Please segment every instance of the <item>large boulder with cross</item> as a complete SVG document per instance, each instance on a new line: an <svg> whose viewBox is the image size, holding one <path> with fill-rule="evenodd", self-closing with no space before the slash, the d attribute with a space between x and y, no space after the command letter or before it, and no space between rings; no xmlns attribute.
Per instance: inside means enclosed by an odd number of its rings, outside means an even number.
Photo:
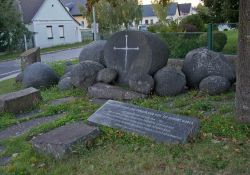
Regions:
<svg viewBox="0 0 250 175"><path fill-rule="evenodd" d="M129 81L131 77L135 77L135 75L138 77L143 77L147 75L153 76L156 72L166 65L168 60L169 54L169 50L166 44L156 36L148 32L130 31L123 31L115 34L108 40L104 48L104 59L105 65L109 68L116 70L118 73L118 77L117 81L121 84L129 85Z"/></svg>

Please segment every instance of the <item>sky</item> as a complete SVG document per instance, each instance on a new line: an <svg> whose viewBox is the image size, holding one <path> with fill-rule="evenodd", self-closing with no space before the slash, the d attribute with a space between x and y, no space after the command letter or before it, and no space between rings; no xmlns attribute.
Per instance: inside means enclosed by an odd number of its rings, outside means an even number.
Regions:
<svg viewBox="0 0 250 175"><path fill-rule="evenodd" d="M182 3L192 3L192 7L193 5L194 7L198 5L200 2L200 0L174 0L175 2ZM143 3L146 4L150 4L151 2L151 0L143 0Z"/></svg>

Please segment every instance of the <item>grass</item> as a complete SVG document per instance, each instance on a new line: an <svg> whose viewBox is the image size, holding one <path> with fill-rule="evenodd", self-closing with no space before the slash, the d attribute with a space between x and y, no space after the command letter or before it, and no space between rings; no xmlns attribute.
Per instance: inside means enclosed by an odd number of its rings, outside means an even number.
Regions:
<svg viewBox="0 0 250 175"><path fill-rule="evenodd" d="M237 45L238 41L238 30L232 30L228 31L225 31L225 32L227 36L227 43L224 48L223 51L223 53L228 54L237 54L238 44Z"/></svg>
<svg viewBox="0 0 250 175"><path fill-rule="evenodd" d="M55 86L49 89L42 90L42 94L44 101L39 107L43 112L38 116L45 116L64 112L66 116L54 122L36 128L21 137L14 138L0 142L7 150L0 154L1 157L6 156L10 156L17 152L18 154L9 165L0 168L0 174L37 175L59 175L63 174L72 175L100 175L109 175L124 174L128 175L141 174L152 174L156 175L164 174L168 175L177 174L185 174L189 175L194 174L250 174L250 144L249 140L250 136L250 126L237 123L234 118L235 113L234 108L235 93L231 91L225 94L215 96L211 96L194 91L174 97L163 97L153 96L147 99L136 100L129 102L137 105L167 112L199 118L201 122L200 132L196 139L187 144L183 145L159 144L147 138L105 127L100 127L101 131L101 135L91 145L86 147L81 144L76 145L72 154L66 156L60 160L56 160L49 156L44 155L34 151L29 141L33 137L40 134L67 123L79 120L86 122L87 118L100 107L89 102L89 99L83 91L75 89L70 91L60 92ZM70 96L75 96L81 98L67 105L53 106L49 105L50 100ZM21 122L10 114L3 114L0 118L0 128L2 129L12 124ZM0 82L0 94L17 90L21 86L16 86L13 80Z"/></svg>
<svg viewBox="0 0 250 175"><path fill-rule="evenodd" d="M70 44L68 44L60 45L48 48L41 49L41 54L49 52L51 52L67 49L81 47L86 44L87 44L92 41L83 41L85 42L81 42ZM1 55L0 56L0 61L10 60L17 59L20 55L22 52L18 51L20 52L14 52L8 53Z"/></svg>

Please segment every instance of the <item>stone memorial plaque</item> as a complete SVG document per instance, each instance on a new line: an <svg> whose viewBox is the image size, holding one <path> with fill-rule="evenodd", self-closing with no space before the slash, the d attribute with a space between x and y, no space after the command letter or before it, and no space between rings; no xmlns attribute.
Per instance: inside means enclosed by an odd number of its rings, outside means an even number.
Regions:
<svg viewBox="0 0 250 175"><path fill-rule="evenodd" d="M97 111L88 119L89 124L96 125L102 125L125 131L136 133L143 136L147 136L151 137L160 142L171 143L186 143L189 137L193 137L198 132L199 126L199 119L193 118L171 114L154 110L140 107L120 102L109 100Z"/></svg>

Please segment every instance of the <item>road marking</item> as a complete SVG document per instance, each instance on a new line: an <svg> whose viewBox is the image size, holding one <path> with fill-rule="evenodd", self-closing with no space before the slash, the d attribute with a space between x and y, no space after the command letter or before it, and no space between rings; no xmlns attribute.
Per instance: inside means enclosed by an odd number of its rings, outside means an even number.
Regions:
<svg viewBox="0 0 250 175"><path fill-rule="evenodd" d="M6 80L11 79L16 77L19 73L18 73L11 75L0 79L0 82Z"/></svg>
<svg viewBox="0 0 250 175"><path fill-rule="evenodd" d="M20 72L20 70L14 70L16 71L11 71L6 73L0 74L0 76L7 75L14 73Z"/></svg>

